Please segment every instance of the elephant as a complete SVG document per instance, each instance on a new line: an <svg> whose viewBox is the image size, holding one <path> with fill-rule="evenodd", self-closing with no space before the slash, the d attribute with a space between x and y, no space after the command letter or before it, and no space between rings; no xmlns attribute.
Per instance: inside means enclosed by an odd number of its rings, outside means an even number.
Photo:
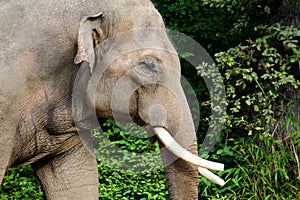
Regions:
<svg viewBox="0 0 300 200"><path fill-rule="evenodd" d="M76 123L84 126L91 112L95 114L98 120L109 119L118 119L122 121L132 121L146 128L149 134L156 134L160 139L168 134L159 130L167 130L171 136L172 142L160 142L161 147L166 146L170 148L161 148L161 155L164 163L170 199L198 199L198 165L180 156L183 151L197 157L197 145L195 129L189 107L180 82L180 63L175 50L168 38L162 17L149 0L68 0L34 1L0 0L0 72L0 183L8 168L30 164L41 183L47 199L98 199L98 190L97 161L78 134ZM171 150L170 145L174 141L182 150ZM129 46L137 50L125 51ZM80 91L77 97L74 89ZM139 45L146 46L141 49Z"/></svg>

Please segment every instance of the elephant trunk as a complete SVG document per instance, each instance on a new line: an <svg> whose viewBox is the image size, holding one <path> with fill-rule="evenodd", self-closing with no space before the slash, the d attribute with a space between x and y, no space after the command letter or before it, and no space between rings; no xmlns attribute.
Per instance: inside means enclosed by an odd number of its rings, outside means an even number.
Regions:
<svg viewBox="0 0 300 200"><path fill-rule="evenodd" d="M184 199L189 200L194 199L198 199L198 173L197 166L187 162L187 161L180 159L180 158L176 160L169 164L170 158L174 157L174 154L160 145L161 147L161 153L163 161L165 166L165 170L168 188L169 189L170 199ZM196 140L186 149L197 156L197 145Z"/></svg>
<svg viewBox="0 0 300 200"><path fill-rule="evenodd" d="M141 110L140 116L151 128L147 128L148 132L151 129L150 133L158 132L159 128L158 127L168 131L172 137L176 140L179 145L196 156L198 157L196 136L193 122L188 104L181 87L176 89L176 94L165 87L161 87L155 90L152 97L147 96L147 97L140 96L139 100L140 112ZM180 158L180 149L176 156L173 151L166 147L166 141L160 141L161 156L164 164L168 187L170 195L170 199L188 199L186 200L198 199L198 166ZM164 101L155 97L164 97ZM148 101L148 105L142 104ZM159 136L158 139L162 139Z"/></svg>
<svg viewBox="0 0 300 200"><path fill-rule="evenodd" d="M165 146L161 140L161 153L163 161L165 168L166 177L170 195L170 199L184 199L189 200L194 199L198 199L198 168L197 166L186 161L178 157ZM192 119L188 105L184 102L185 103L181 103L182 116L180 126L179 128L171 127L175 124L172 122L167 122L166 130L170 130L170 132L175 140L183 147L188 151L194 155L198 155L197 148L197 143L196 136ZM181 152L182 154L185 152Z"/></svg>

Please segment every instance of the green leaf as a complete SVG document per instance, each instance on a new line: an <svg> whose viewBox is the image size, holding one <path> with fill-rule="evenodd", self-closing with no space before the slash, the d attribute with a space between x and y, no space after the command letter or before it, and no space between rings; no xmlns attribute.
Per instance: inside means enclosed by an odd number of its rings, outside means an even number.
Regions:
<svg viewBox="0 0 300 200"><path fill-rule="evenodd" d="M289 117L288 115L285 121L285 129L288 130L289 128L289 126L291 119L290 115Z"/></svg>
<svg viewBox="0 0 300 200"><path fill-rule="evenodd" d="M179 54L179 58L180 57L184 59L189 57L196 56L194 54L189 52L187 52Z"/></svg>

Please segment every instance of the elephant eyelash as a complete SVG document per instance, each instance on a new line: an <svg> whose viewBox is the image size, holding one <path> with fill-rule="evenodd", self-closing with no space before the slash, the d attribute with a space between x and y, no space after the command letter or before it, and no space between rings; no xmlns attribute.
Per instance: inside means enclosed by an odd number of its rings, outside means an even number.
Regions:
<svg viewBox="0 0 300 200"><path fill-rule="evenodd" d="M157 67L154 63L143 62L142 61L139 65L143 67L144 68L145 68L150 71L156 73L158 72Z"/></svg>

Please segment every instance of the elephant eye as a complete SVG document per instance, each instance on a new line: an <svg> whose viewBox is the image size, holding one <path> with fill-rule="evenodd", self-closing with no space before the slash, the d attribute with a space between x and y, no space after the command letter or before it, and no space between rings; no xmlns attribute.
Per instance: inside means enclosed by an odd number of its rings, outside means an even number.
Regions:
<svg viewBox="0 0 300 200"><path fill-rule="evenodd" d="M132 77L135 81L141 85L150 84L156 84L160 81L161 77L161 75L162 67L159 61L159 60L154 57L150 56L146 56L141 58L140 58L136 64L136 67L133 68L134 73Z"/></svg>
<svg viewBox="0 0 300 200"><path fill-rule="evenodd" d="M155 64L150 62L141 62L140 65L141 67L145 68L150 71L156 73L157 73L157 69Z"/></svg>
<svg viewBox="0 0 300 200"><path fill-rule="evenodd" d="M145 56L147 57L143 57L139 62L139 66L147 70L148 71L153 73L157 73L158 71L157 66L158 68L158 61L154 58L150 56Z"/></svg>

